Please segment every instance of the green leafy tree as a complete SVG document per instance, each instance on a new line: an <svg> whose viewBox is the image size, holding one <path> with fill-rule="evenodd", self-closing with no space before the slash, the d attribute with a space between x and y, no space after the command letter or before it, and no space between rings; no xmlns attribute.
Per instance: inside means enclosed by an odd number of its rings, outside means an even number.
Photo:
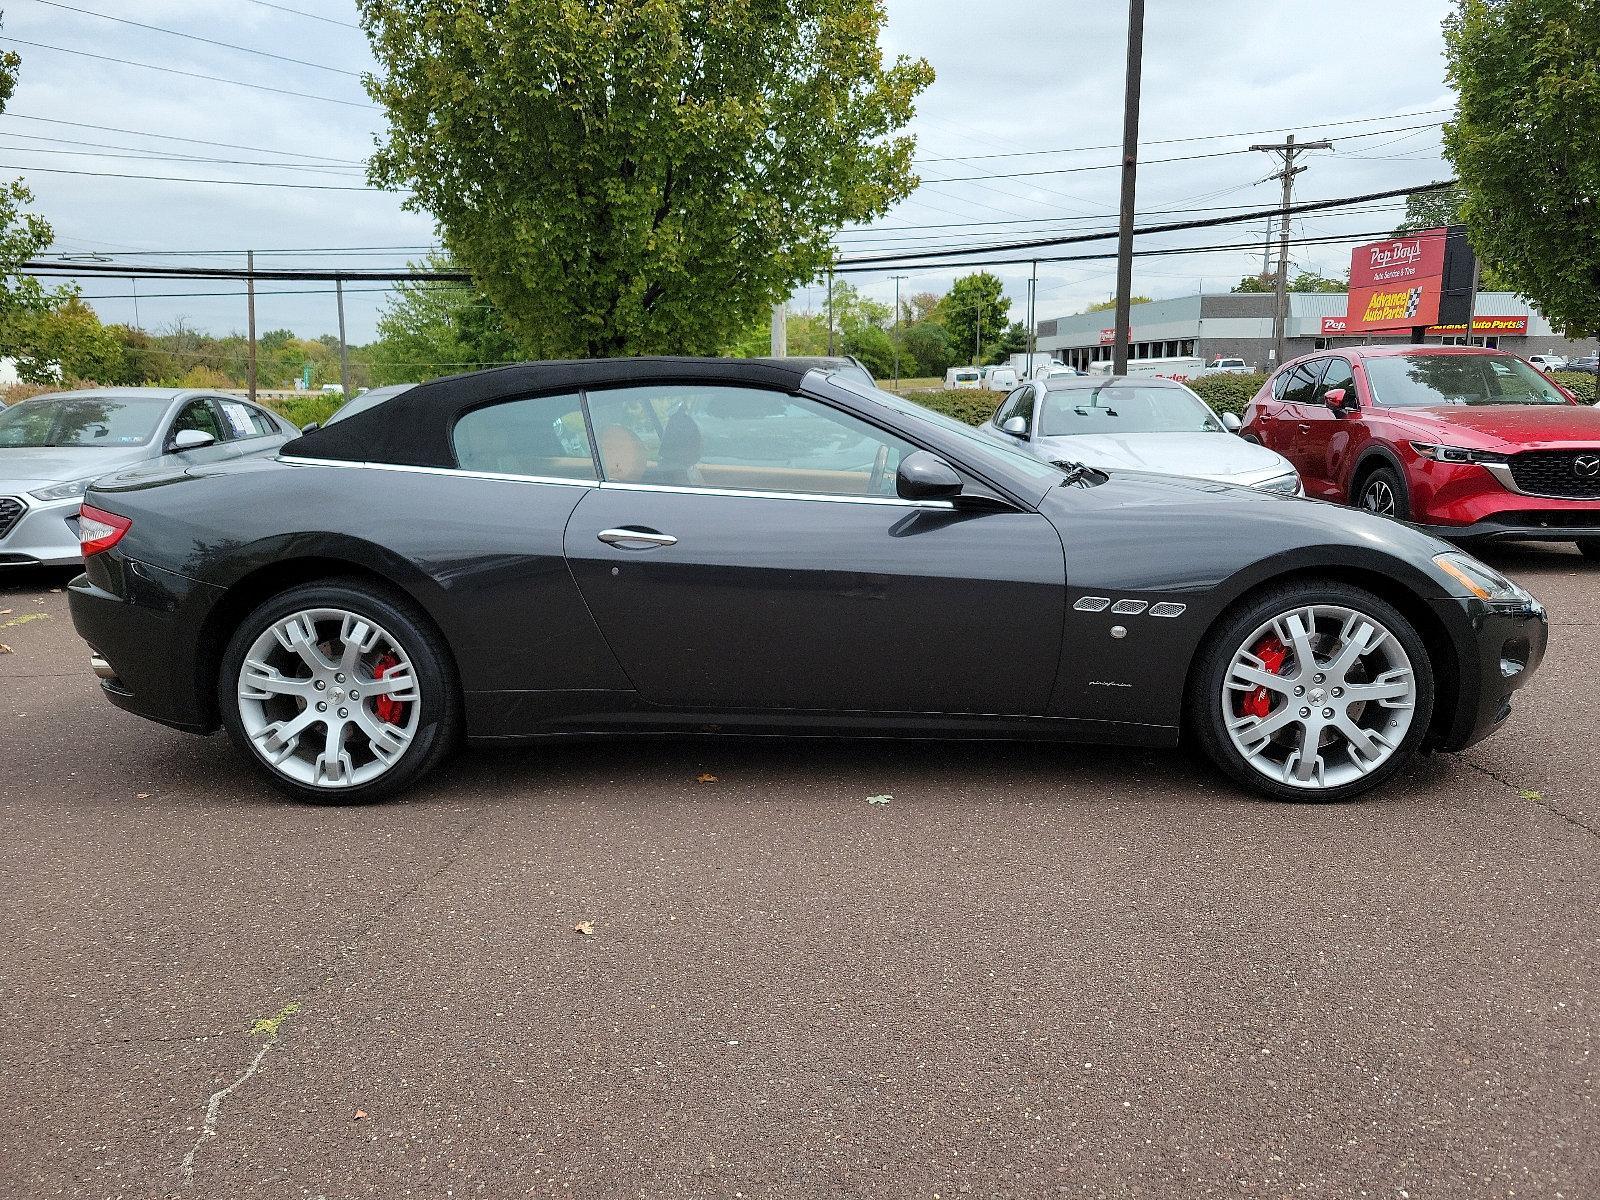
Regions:
<svg viewBox="0 0 1600 1200"><path fill-rule="evenodd" d="M43 218L27 210L33 195L19 179L0 184L0 357L15 357L19 374L27 382L46 383L57 378L58 365L48 358L41 358L27 342L36 319L78 295L74 286L46 289L37 278L19 273L22 265L53 244L53 230ZM0 114L4 111L14 92L21 59L14 51L0 51Z"/></svg>
<svg viewBox="0 0 1600 1200"><path fill-rule="evenodd" d="M367 351L372 380L375 385L421 381L519 360L516 342L484 295L470 286L445 286L424 282L399 283L378 317L378 339ZM449 261L432 255L420 265L427 270L450 270Z"/></svg>
<svg viewBox="0 0 1600 1200"><path fill-rule="evenodd" d="M1092 304L1083 310L1084 314L1099 312L1114 311L1117 305L1115 297L1111 297L1104 301ZM1153 302L1151 297L1140 295L1133 295L1130 300L1130 305L1144 304Z"/></svg>
<svg viewBox="0 0 1600 1200"><path fill-rule="evenodd" d="M949 334L940 322L931 319L920 321L906 328L902 336L902 373L910 377L942 377L951 365L955 365L958 357L951 343Z"/></svg>
<svg viewBox="0 0 1600 1200"><path fill-rule="evenodd" d="M45 311L17 314L12 321L22 357L19 361L19 374L35 383L57 378L105 384L117 384L125 381L127 370L122 341L115 329L102 325L93 310L75 296Z"/></svg>
<svg viewBox="0 0 1600 1200"><path fill-rule="evenodd" d="M1594 49L1600 42L1600 7L1591 0L1464 0L1444 24L1449 77L1459 96L1457 114L1444 128L1444 145L1462 186L1459 214L1478 253L1508 287L1529 299L1558 327L1574 335L1600 330L1600 140L1600 71Z"/></svg>
<svg viewBox="0 0 1600 1200"><path fill-rule="evenodd" d="M834 254L830 238L845 223L871 221L914 190L913 138L900 135L933 74L926 62L901 58L886 66L877 41L885 18L883 0L494 0L359 0L361 20L383 72L366 85L388 114L388 132L369 169L375 184L411 190L405 206L433 214L452 257L492 299L526 352L546 356L610 356L657 352L714 352L733 343L761 313L824 270Z"/></svg>
<svg viewBox="0 0 1600 1200"><path fill-rule="evenodd" d="M1460 212L1465 193L1458 185L1443 190L1407 195L1404 220L1393 230L1396 237L1427 230L1443 228L1460 223Z"/></svg>
<svg viewBox="0 0 1600 1200"><path fill-rule="evenodd" d="M1244 293L1253 294L1269 293L1274 290L1275 275L1269 274L1246 275L1231 291L1236 294Z"/></svg>
<svg viewBox="0 0 1600 1200"><path fill-rule="evenodd" d="M998 345L991 355L990 361L997 364L1006 362L1012 354L1021 354L1027 352L1029 341L1028 330L1025 322L1017 321L1010 324L1005 330Z"/></svg>
<svg viewBox="0 0 1600 1200"><path fill-rule="evenodd" d="M1333 294L1348 292L1348 278L1335 278L1327 277L1315 270L1303 270L1290 279L1288 290L1295 293L1310 293Z"/></svg>
<svg viewBox="0 0 1600 1200"><path fill-rule="evenodd" d="M1004 295L1003 282L992 273L984 271L958 278L939 307L940 317L947 331L952 348L962 362L985 363L1001 342L1012 302Z"/></svg>

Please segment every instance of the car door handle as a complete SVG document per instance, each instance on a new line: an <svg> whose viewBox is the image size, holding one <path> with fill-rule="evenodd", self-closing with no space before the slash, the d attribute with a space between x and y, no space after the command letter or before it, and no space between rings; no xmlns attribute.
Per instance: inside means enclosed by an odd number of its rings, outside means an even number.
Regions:
<svg viewBox="0 0 1600 1200"><path fill-rule="evenodd" d="M647 549L677 545L678 539L674 536L653 531L634 529L608 529L597 534L599 540L604 543L626 549Z"/></svg>

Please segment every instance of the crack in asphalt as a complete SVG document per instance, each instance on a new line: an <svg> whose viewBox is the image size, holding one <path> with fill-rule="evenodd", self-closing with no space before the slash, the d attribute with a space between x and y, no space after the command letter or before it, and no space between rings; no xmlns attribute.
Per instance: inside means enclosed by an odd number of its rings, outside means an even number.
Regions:
<svg viewBox="0 0 1600 1200"><path fill-rule="evenodd" d="M1516 794L1519 798L1542 807L1564 821L1600 840L1600 829L1588 823L1551 802L1541 793L1520 787L1507 780L1493 770L1469 759L1463 758L1462 761L1469 767L1491 778Z"/></svg>
<svg viewBox="0 0 1600 1200"><path fill-rule="evenodd" d="M200 1134L181 1162L179 1173L184 1186L192 1186L195 1172L195 1159L201 1147L206 1140L217 1136L217 1126L222 1102L257 1073L268 1052L278 1043L275 1037L263 1044L245 1071L228 1086L212 1094L207 1103L204 1120Z"/></svg>

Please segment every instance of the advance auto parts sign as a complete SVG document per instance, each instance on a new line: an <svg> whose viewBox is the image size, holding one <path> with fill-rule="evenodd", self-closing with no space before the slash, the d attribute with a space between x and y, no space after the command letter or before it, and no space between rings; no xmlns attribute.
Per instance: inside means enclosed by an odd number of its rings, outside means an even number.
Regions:
<svg viewBox="0 0 1600 1200"><path fill-rule="evenodd" d="M1353 253L1345 333L1354 334L1432 326L1438 323L1446 255L1447 230L1439 229L1408 237L1358 247Z"/></svg>

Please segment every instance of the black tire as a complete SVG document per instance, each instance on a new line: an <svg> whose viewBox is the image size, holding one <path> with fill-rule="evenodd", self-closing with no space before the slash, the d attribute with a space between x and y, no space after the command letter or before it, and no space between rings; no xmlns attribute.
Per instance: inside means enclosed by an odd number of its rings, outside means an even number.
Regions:
<svg viewBox="0 0 1600 1200"><path fill-rule="evenodd" d="M1408 488L1398 472L1389 466L1379 466L1363 476L1352 498L1353 506L1401 521L1410 520L1411 512ZM1369 497L1381 504L1386 501L1393 507L1374 507L1369 501Z"/></svg>
<svg viewBox="0 0 1600 1200"><path fill-rule="evenodd" d="M1592 561L1600 561L1600 542L1592 541L1584 541L1577 544L1581 554L1586 558Z"/></svg>
<svg viewBox="0 0 1600 1200"><path fill-rule="evenodd" d="M233 634L223 655L217 686L218 708L222 723L237 748L277 789L294 798L311 803L350 805L382 800L416 783L454 749L459 739L460 708L451 654L432 624L409 599L360 579L328 579L298 586L271 598L248 615ZM410 662L418 691L415 729L409 745L384 772L368 782L343 786L311 786L288 776L265 760L246 732L238 692L244 662L256 640L280 620L312 609L339 609L377 624L399 645Z"/></svg>
<svg viewBox="0 0 1600 1200"><path fill-rule="evenodd" d="M1212 762L1235 782L1272 798L1304 802L1335 802L1351 799L1382 785L1414 758L1428 734L1435 703L1434 673L1426 647L1411 622L1389 603L1364 589L1334 580L1304 580L1280 584L1245 602L1224 615L1203 644L1190 672L1186 709L1190 731ZM1235 745L1228 731L1223 689L1235 655L1252 632L1278 615L1313 604L1340 606L1360 613L1378 622L1396 638L1411 664L1415 694L1411 727L1389 758L1367 774L1350 783L1313 789L1293 786L1261 773Z"/></svg>

